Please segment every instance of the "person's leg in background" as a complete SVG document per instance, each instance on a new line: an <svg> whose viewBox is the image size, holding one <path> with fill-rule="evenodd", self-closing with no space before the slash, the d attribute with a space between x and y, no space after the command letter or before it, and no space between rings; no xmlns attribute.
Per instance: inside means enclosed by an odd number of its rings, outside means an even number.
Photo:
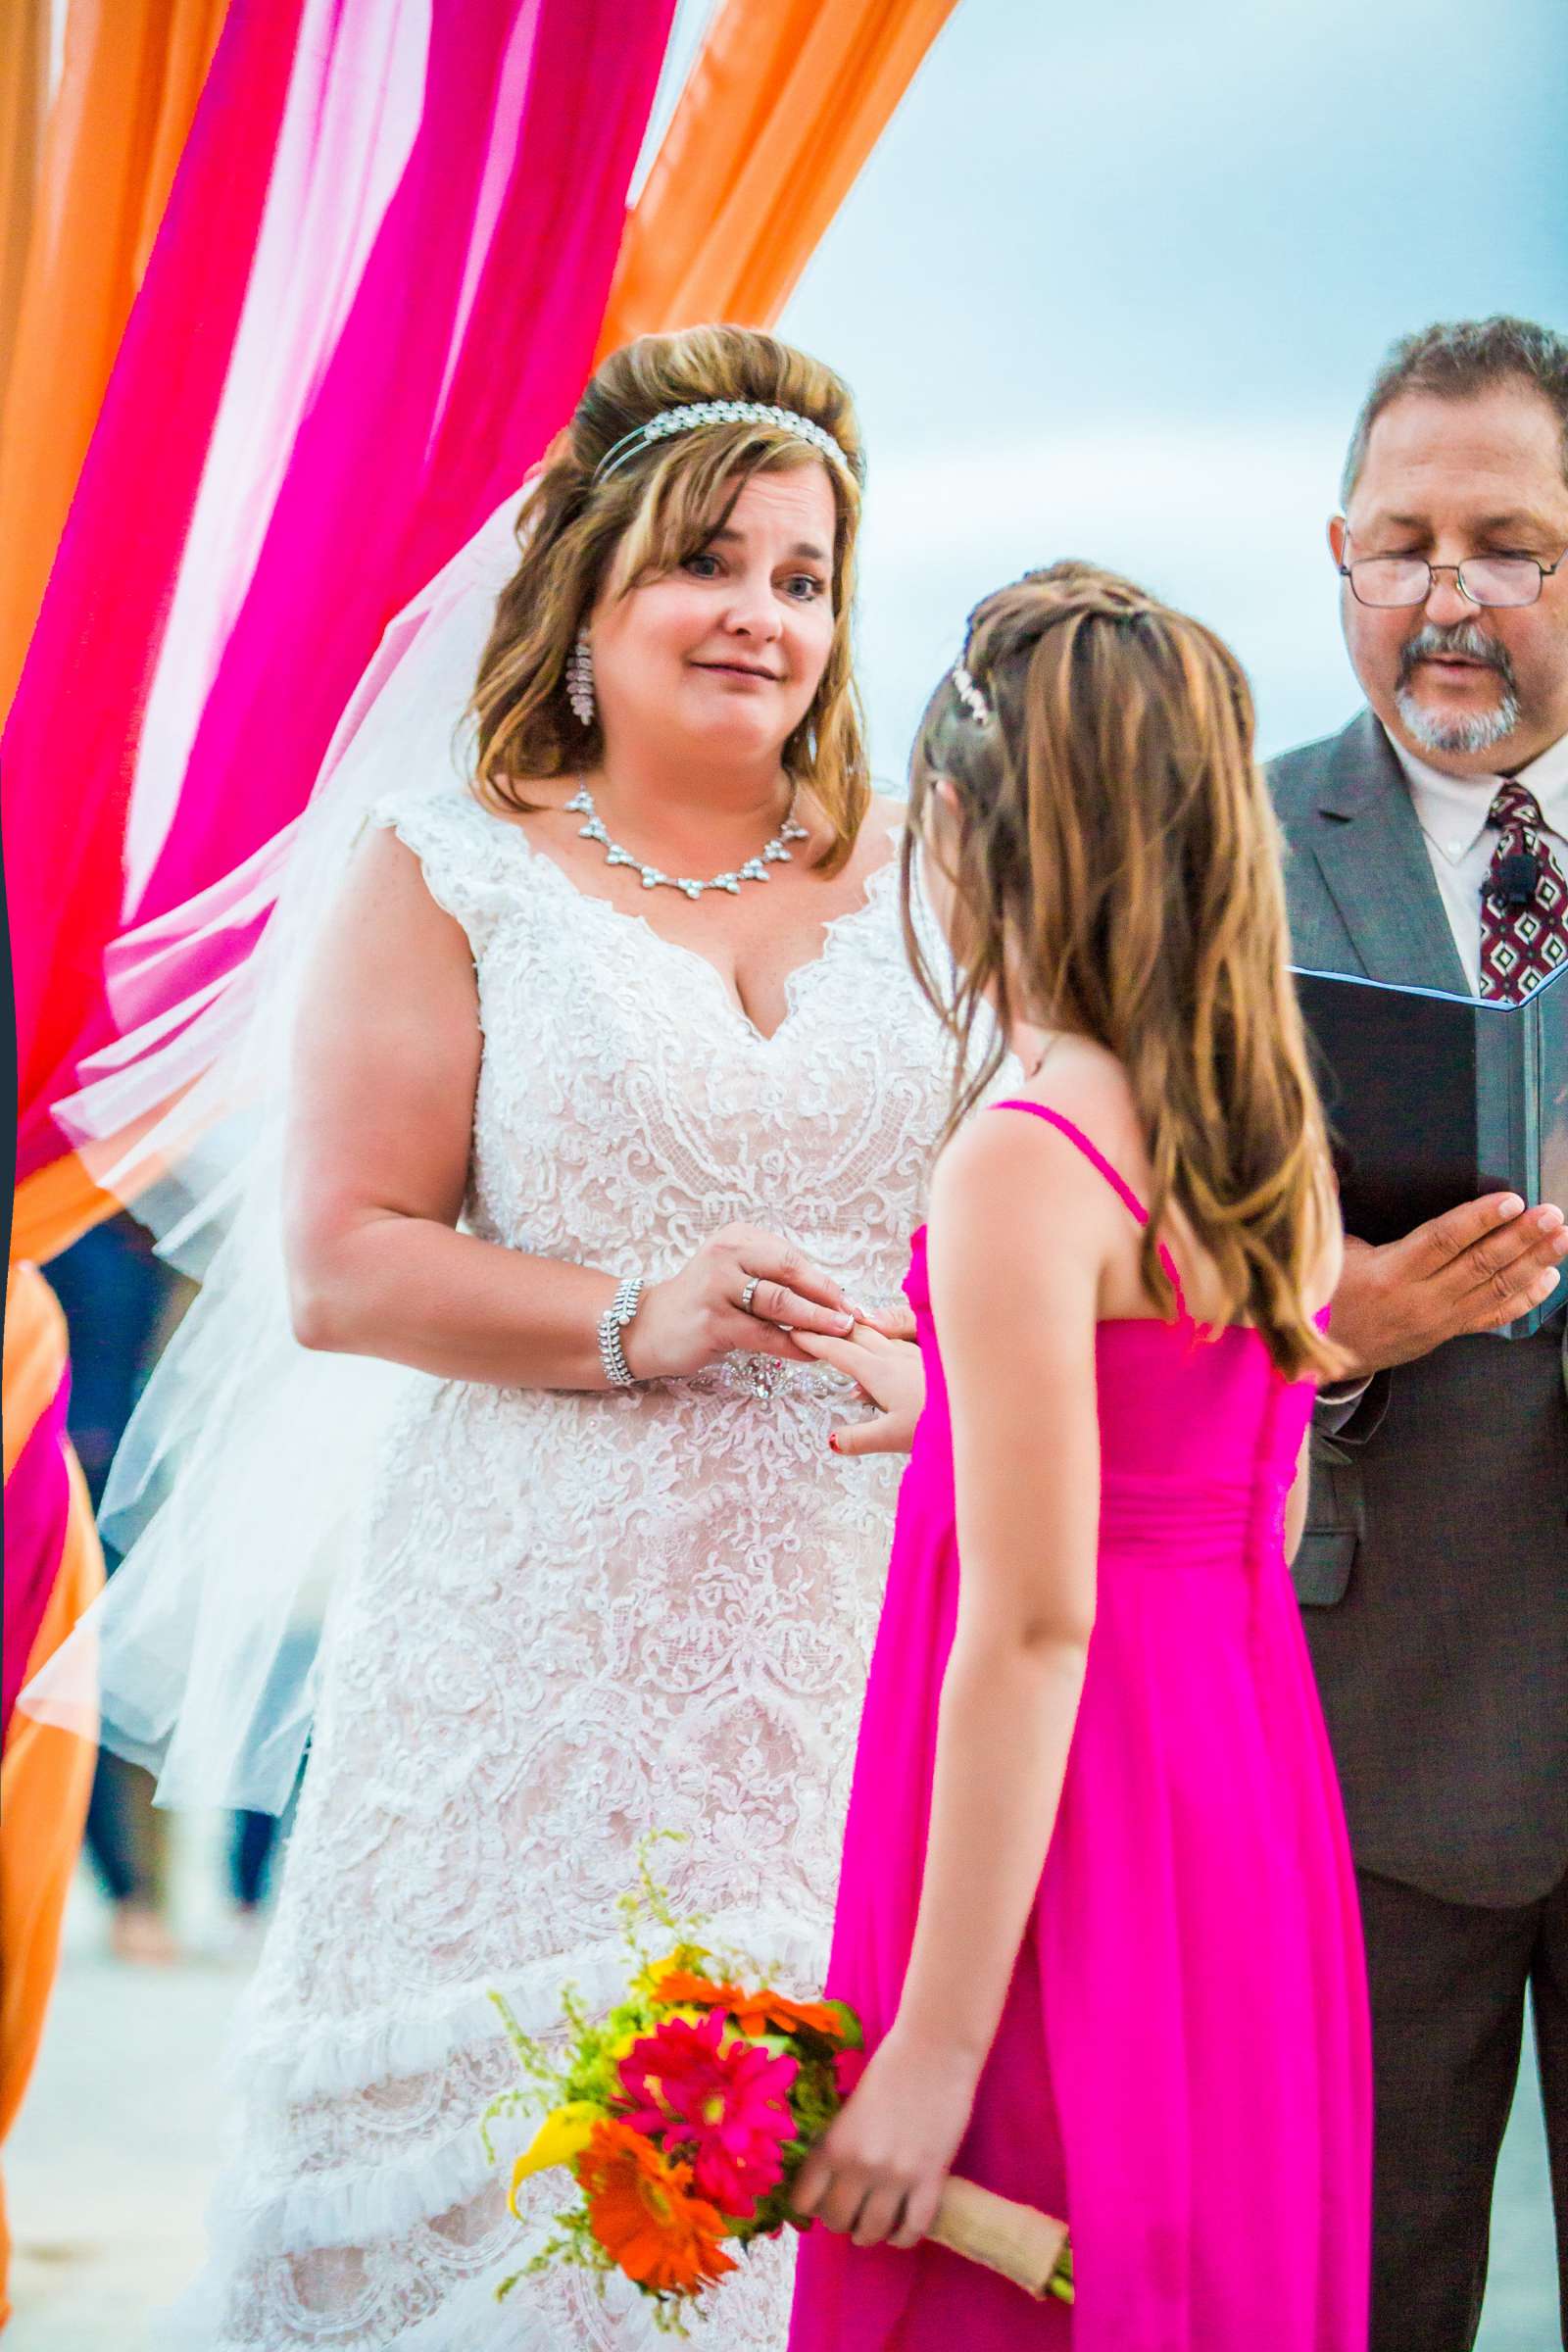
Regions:
<svg viewBox="0 0 1568 2352"><path fill-rule="evenodd" d="M148 1238L123 1215L95 1228L50 1262L46 1273L66 1315L71 1338L72 1385L68 1423L95 1513L99 1510L114 1455L164 1337L176 1279L155 1258ZM152 1812L150 1776L107 1751L99 1752L87 1821L86 1848L111 1907L110 1948L122 1960L163 1964L177 1955L165 1914L162 1821ZM106 1544L105 1567L113 1575L119 1556Z"/></svg>
<svg viewBox="0 0 1568 2352"><path fill-rule="evenodd" d="M244 1811L234 1815L230 1851L230 1893L236 1909L243 1914L260 1911L267 1894L280 1821L269 1813Z"/></svg>
<svg viewBox="0 0 1568 2352"><path fill-rule="evenodd" d="M1525 1999L1544 1905L1496 1909L1447 1903L1419 1889L1358 1872L1372 2011L1374 2078L1373 2285L1370 2352L1471 2352L1479 2326L1486 2278L1494 2174L1518 2075Z"/></svg>
<svg viewBox="0 0 1568 2352"><path fill-rule="evenodd" d="M110 1941L115 1957L135 1962L166 1963L177 1957L177 1947L164 1916L163 1873L159 1867L158 1838L151 1822L151 1785L147 1774L107 1750L99 1750L85 1829L85 1848L112 1908Z"/></svg>

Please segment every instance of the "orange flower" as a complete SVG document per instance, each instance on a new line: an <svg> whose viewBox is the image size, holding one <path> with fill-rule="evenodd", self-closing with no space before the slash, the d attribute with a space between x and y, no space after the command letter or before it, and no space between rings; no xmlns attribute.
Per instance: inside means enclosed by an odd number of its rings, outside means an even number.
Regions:
<svg viewBox="0 0 1568 2352"><path fill-rule="evenodd" d="M742 1994L729 2004L729 2012L742 2031L752 2034L770 2028L783 2035L797 2030L810 2031L842 2041L845 2031L844 2017L827 2002L801 2003L765 1988L753 1995Z"/></svg>
<svg viewBox="0 0 1568 2352"><path fill-rule="evenodd" d="M660 1973L654 1984L654 1999L660 2007L689 2005L729 2010L747 1997L737 1985L723 1984L675 1965Z"/></svg>
<svg viewBox="0 0 1568 2352"><path fill-rule="evenodd" d="M784 2034L799 2029L814 2032L842 2041L845 2030L843 2016L828 2003L801 2003L765 1988L752 1995L733 1984L721 1983L677 1967L659 1975L653 1993L658 2006L693 2006L724 2009L743 2033L754 2035L770 2029Z"/></svg>
<svg viewBox="0 0 1568 2352"><path fill-rule="evenodd" d="M589 2224L598 2242L628 2277L651 2291L693 2295L737 2266L721 2249L724 2219L711 2204L689 2194L690 2165L670 2163L647 2138L611 2119L599 2124L574 2169L587 2200Z"/></svg>

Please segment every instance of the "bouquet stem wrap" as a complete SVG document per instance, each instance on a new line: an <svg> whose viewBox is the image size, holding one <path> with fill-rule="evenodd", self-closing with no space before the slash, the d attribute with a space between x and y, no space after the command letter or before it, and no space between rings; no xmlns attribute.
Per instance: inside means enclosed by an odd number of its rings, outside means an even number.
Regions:
<svg viewBox="0 0 1568 2352"><path fill-rule="evenodd" d="M1009 2279L1038 2301L1055 2295L1070 2300L1070 2271L1063 2262L1068 2240L1067 2224L959 2178L952 2176L947 2182L929 2235L930 2240Z"/></svg>

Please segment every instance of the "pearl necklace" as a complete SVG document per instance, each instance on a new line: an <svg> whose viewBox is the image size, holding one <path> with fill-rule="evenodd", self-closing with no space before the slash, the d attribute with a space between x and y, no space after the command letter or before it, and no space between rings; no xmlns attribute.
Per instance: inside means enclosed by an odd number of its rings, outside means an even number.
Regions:
<svg viewBox="0 0 1568 2352"><path fill-rule="evenodd" d="M768 881L770 864L792 860L788 843L809 839L808 831L793 819L797 796L793 792L781 830L755 856L738 868L702 881L687 877L673 877L653 865L644 863L610 838L586 783L564 806L566 812L583 814L587 820L579 830L579 837L592 840L605 849L610 866L628 866L639 872L644 889L666 886L680 890L694 903L706 892L719 890L736 896L744 880Z"/></svg>

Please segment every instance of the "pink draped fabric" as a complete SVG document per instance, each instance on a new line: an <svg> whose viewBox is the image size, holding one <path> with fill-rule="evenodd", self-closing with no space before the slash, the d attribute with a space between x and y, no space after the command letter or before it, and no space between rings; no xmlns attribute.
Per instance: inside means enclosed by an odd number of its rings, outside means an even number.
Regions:
<svg viewBox="0 0 1568 2352"><path fill-rule="evenodd" d="M100 976L105 949L118 932L168 916L257 855L303 808L334 728L387 622L516 484L568 413L589 368L624 220L625 199L667 40L674 0L466 0L461 11L415 0L235 1L80 485L4 743L9 888L19 935L18 1012L29 1119L22 1169L45 1164L62 1147L41 1107L68 1093L78 1058L113 1033ZM212 928L203 970L216 987L254 936L246 923Z"/></svg>
<svg viewBox="0 0 1568 2352"><path fill-rule="evenodd" d="M69 1478L65 1426L70 1388L69 1373L63 1373L53 1396L31 1429L4 1486L5 1550L3 1650L0 1654L0 1742L4 1737L50 1596L66 1535Z"/></svg>

